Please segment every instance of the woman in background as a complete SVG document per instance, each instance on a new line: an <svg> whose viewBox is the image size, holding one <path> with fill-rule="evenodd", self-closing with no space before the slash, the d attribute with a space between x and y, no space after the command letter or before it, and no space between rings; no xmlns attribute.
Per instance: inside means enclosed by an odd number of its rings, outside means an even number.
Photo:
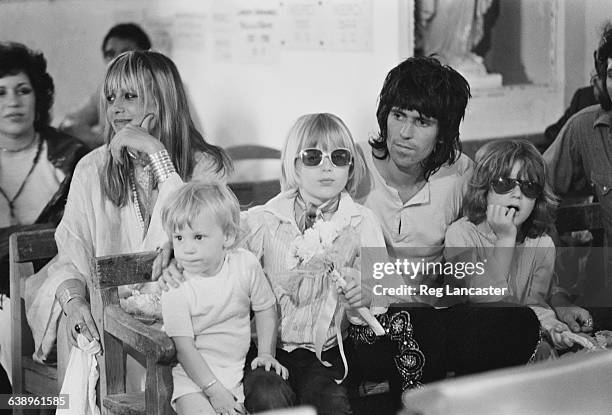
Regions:
<svg viewBox="0 0 612 415"><path fill-rule="evenodd" d="M74 168L79 160L88 151L82 143L71 136L61 133L49 126L51 109L54 95L54 83L46 68L46 61L42 53L35 52L20 43L0 43L0 228L38 223L51 223L56 225L61 219ZM0 362L10 378L11 372L10 339L10 307L6 297L9 293L8 240L10 231L6 229L1 235L0 268L0 331L3 335L0 344ZM6 380L0 380L0 393L7 393L10 388ZM0 379L4 374L0 369Z"/></svg>

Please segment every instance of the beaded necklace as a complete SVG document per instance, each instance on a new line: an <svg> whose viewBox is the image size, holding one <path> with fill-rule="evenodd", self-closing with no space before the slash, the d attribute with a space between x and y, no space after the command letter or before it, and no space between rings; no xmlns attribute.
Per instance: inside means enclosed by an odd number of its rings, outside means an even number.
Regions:
<svg viewBox="0 0 612 415"><path fill-rule="evenodd" d="M16 217L14 204L15 202L21 194L24 188L26 183L30 177L34 170L38 162L42 148L43 140L38 140L39 141L36 153L29 171L15 194L11 199L0 186L0 194L7 200L9 208L11 224L20 224ZM29 145L18 151L23 151L31 145L27 144ZM38 139L38 134L35 135L34 142ZM17 151L9 151L12 152L19 152Z"/></svg>
<svg viewBox="0 0 612 415"><path fill-rule="evenodd" d="M148 197L151 198L153 191L157 186L157 182L152 175L150 166L148 165L144 167L144 172L138 175L138 180L136 177L135 166L130 167L130 186L132 194L132 198L136 209L136 213L144 236L148 227L150 220L150 215L144 216L143 213L147 213L151 210L149 204L146 200L142 202L139 197L137 187L137 183L141 185L145 194L148 193Z"/></svg>

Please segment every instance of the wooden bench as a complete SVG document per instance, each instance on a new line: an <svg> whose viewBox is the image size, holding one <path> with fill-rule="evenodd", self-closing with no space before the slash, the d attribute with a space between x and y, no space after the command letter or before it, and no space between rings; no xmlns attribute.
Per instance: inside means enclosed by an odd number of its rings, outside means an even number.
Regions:
<svg viewBox="0 0 612 415"><path fill-rule="evenodd" d="M151 281L152 264L156 256L156 252L141 253L98 257L92 260L92 287L90 291L93 316L101 336L104 355L97 357L100 368L100 390L102 414L133 414L162 415L175 413L170 404L173 388L171 366L175 360L176 351L172 340L162 331L139 321L122 309L119 303L118 286ZM126 371L126 355L128 351L137 353L136 359L146 365L145 392L127 392L125 375Z"/></svg>
<svg viewBox="0 0 612 415"><path fill-rule="evenodd" d="M12 381L13 394L28 394L40 396L53 396L59 394L58 372L56 363L48 365L36 362L32 357L34 350L34 342L26 318L24 302L24 296L25 280L56 255L57 249L54 237L55 230L50 223L37 225L17 226L2 229L1 241L7 240L7 245L2 244L2 249L8 248L9 256L10 282L11 331ZM14 415L25 413L22 408L14 408Z"/></svg>
<svg viewBox="0 0 612 415"><path fill-rule="evenodd" d="M235 194L240 202L241 208L245 209L250 207L264 204L270 199L280 193L280 181L276 178L280 173L280 168L275 168L273 172L274 178L258 179L253 179L253 175L266 172L254 172L251 176L249 169L257 169L255 165L262 169L270 169L270 164L276 165L280 165L280 158L281 154L280 150L268 147L257 145L240 145L227 148L226 151L235 163L235 167L237 171L238 180L233 182L229 181L228 185ZM251 163L245 166L239 165L242 163Z"/></svg>

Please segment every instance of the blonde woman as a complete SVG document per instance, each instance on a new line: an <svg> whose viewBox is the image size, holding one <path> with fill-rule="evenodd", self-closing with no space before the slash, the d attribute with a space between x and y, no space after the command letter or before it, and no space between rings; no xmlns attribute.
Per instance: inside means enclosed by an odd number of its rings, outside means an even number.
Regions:
<svg viewBox="0 0 612 415"><path fill-rule="evenodd" d="M59 254L49 269L49 276L35 303L36 311L48 321L48 315L59 315L59 306L63 311L68 340L74 345L78 334L82 334L89 340L100 338L87 299L87 283L90 279L89 262L92 257L154 249L168 239L161 224L160 209L170 193L191 178L223 179L231 168L231 163L222 149L206 142L194 126L189 112L182 82L175 64L161 53L133 51L119 55L108 66L100 100L100 113L105 115L105 145L93 151L78 164L70 190L65 214L55 234ZM43 361L55 335L54 324L43 327L36 344L38 357ZM63 356L60 352L57 357L61 368ZM57 301L51 300L54 293Z"/></svg>

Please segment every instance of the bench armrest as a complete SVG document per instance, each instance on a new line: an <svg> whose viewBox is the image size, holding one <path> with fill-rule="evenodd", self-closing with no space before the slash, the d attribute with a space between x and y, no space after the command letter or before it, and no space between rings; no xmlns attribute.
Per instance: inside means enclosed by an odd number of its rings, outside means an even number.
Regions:
<svg viewBox="0 0 612 415"><path fill-rule="evenodd" d="M108 305L105 310L104 320L105 330L109 333L137 351L148 357L152 355L155 357L155 361L161 363L169 363L174 360L176 353L175 347L173 342L164 332L148 326L139 321L125 311L118 305Z"/></svg>

